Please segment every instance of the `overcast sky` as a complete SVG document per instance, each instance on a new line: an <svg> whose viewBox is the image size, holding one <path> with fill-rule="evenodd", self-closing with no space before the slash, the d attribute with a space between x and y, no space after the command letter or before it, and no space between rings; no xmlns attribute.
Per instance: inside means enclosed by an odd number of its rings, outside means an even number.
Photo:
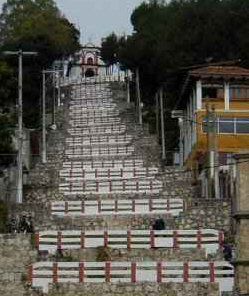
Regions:
<svg viewBox="0 0 249 296"><path fill-rule="evenodd" d="M132 27L130 23L130 16L134 8L144 1L142 0L56 0L56 2L61 11L68 17L70 21L80 28L81 32L81 42L85 43L89 41L99 44L102 37L104 37L113 31L120 34L125 33L132 33ZM5 0L0 0L1 7Z"/></svg>

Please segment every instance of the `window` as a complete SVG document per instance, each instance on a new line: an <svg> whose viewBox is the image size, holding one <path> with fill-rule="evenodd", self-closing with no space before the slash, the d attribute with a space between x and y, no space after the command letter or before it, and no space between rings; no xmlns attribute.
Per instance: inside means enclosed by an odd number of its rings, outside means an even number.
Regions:
<svg viewBox="0 0 249 296"><path fill-rule="evenodd" d="M244 88L235 87L231 88L230 89L230 98L234 100L239 99L244 99L249 98L249 90L248 88Z"/></svg>
<svg viewBox="0 0 249 296"><path fill-rule="evenodd" d="M234 120L232 117L231 119L219 118L218 121L218 133L234 133Z"/></svg>
<svg viewBox="0 0 249 296"><path fill-rule="evenodd" d="M249 134L249 119L237 119L236 122L236 133L241 134Z"/></svg>
<svg viewBox="0 0 249 296"><path fill-rule="evenodd" d="M217 122L216 129L217 133L222 134L249 134L249 119L247 118L217 118ZM202 128L204 133L207 133L208 123L207 124L207 119L204 119ZM212 127L212 123L210 120L210 130Z"/></svg>
<svg viewBox="0 0 249 296"><path fill-rule="evenodd" d="M213 98L217 98L217 88L213 87L203 87L202 91L203 93L203 98L208 98L206 99Z"/></svg>
<svg viewBox="0 0 249 296"><path fill-rule="evenodd" d="M88 57L90 58L87 58L87 64L89 65L93 65L94 62L92 57Z"/></svg>

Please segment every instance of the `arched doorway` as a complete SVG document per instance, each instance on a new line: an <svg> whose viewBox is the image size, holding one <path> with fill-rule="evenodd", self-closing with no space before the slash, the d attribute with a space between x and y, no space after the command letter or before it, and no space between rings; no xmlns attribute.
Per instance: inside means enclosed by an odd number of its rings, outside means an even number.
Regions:
<svg viewBox="0 0 249 296"><path fill-rule="evenodd" d="M85 73L85 77L91 77L95 76L95 74L93 70L93 69L88 68Z"/></svg>
<svg viewBox="0 0 249 296"><path fill-rule="evenodd" d="M93 65L94 62L92 57L89 57L87 60L87 64L89 65Z"/></svg>

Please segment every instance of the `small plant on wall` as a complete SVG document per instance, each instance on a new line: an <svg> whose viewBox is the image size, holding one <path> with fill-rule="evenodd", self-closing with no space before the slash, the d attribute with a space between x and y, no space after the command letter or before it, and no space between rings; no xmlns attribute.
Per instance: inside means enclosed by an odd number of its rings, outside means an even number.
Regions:
<svg viewBox="0 0 249 296"><path fill-rule="evenodd" d="M111 260L111 255L110 248L104 247L98 247L97 249L97 253L96 260L100 262L107 261Z"/></svg>

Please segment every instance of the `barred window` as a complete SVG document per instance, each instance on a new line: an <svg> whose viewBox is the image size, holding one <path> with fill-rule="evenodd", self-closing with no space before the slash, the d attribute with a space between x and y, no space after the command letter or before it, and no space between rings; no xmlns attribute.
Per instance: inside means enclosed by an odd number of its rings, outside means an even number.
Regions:
<svg viewBox="0 0 249 296"><path fill-rule="evenodd" d="M216 125L216 132L220 134L249 134L249 119L247 118L217 118ZM208 123L206 117L203 121L202 129L204 133L207 133ZM212 127L212 123L210 120L209 125L210 123L210 130Z"/></svg>

